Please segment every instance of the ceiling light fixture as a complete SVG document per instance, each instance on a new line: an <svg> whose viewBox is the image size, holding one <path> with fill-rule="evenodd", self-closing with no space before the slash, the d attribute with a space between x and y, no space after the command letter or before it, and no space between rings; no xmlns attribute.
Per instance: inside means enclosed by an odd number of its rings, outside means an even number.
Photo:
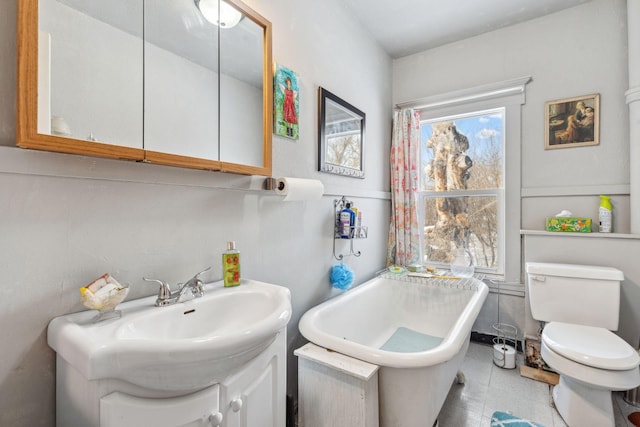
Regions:
<svg viewBox="0 0 640 427"><path fill-rule="evenodd" d="M226 29L233 27L239 23L243 16L237 9L222 0L198 0L194 0L196 5L206 20L213 24Z"/></svg>

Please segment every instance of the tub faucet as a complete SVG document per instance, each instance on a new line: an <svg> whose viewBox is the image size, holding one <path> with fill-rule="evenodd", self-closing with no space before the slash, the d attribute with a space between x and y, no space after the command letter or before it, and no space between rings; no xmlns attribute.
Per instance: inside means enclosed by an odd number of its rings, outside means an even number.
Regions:
<svg viewBox="0 0 640 427"><path fill-rule="evenodd" d="M210 269L210 267L195 275L183 284L181 283L178 284L178 290L172 292L169 285L164 281L156 279L150 279L143 277L145 281L158 283L160 285L157 298L154 306L161 307L184 301L188 299L203 297L204 293L203 283L199 276ZM188 295L192 298L188 298L184 295Z"/></svg>

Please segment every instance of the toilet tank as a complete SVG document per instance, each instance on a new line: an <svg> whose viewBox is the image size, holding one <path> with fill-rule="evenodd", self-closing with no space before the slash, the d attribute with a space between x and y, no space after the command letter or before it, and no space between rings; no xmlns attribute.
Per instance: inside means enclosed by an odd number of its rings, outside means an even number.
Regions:
<svg viewBox="0 0 640 427"><path fill-rule="evenodd" d="M555 321L601 327L611 330L617 330L619 319L620 297L620 283L624 278L623 272L614 268L584 265L527 262L526 266L527 280L527 292L532 315L534 319L547 322Z"/></svg>

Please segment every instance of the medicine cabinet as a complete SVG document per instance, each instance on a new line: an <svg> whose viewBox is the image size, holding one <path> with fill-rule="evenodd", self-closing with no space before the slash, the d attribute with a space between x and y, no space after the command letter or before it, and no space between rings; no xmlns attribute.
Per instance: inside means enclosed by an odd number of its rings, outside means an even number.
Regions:
<svg viewBox="0 0 640 427"><path fill-rule="evenodd" d="M271 172L272 105L273 72L271 54L271 23L239 0L114 0L97 2L89 0L19 0L18 5L18 70L17 145L24 148L138 161L192 168L270 176ZM237 23L225 21L224 14L227 9L236 16ZM216 16L205 18L203 6L208 6Z"/></svg>

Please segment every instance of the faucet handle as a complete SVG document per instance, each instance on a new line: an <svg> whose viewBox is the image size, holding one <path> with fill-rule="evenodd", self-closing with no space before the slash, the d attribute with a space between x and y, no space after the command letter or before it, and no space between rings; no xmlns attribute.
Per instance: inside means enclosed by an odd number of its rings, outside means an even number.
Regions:
<svg viewBox="0 0 640 427"><path fill-rule="evenodd" d="M201 271L193 276L193 279L198 279L201 274L206 272L210 270L211 268L211 266L209 266L209 267Z"/></svg>
<svg viewBox="0 0 640 427"><path fill-rule="evenodd" d="M209 267L204 270L201 271L192 277L187 283L192 283L192 290L193 294L197 297L201 297L204 293L203 287L203 283L199 276L203 273L210 270L212 268L210 267Z"/></svg>
<svg viewBox="0 0 640 427"><path fill-rule="evenodd" d="M171 291L169 285L164 281L156 279L150 279L143 277L143 281L158 283L160 286L158 291L158 295L156 301L156 306L164 305L168 304L171 297Z"/></svg>

